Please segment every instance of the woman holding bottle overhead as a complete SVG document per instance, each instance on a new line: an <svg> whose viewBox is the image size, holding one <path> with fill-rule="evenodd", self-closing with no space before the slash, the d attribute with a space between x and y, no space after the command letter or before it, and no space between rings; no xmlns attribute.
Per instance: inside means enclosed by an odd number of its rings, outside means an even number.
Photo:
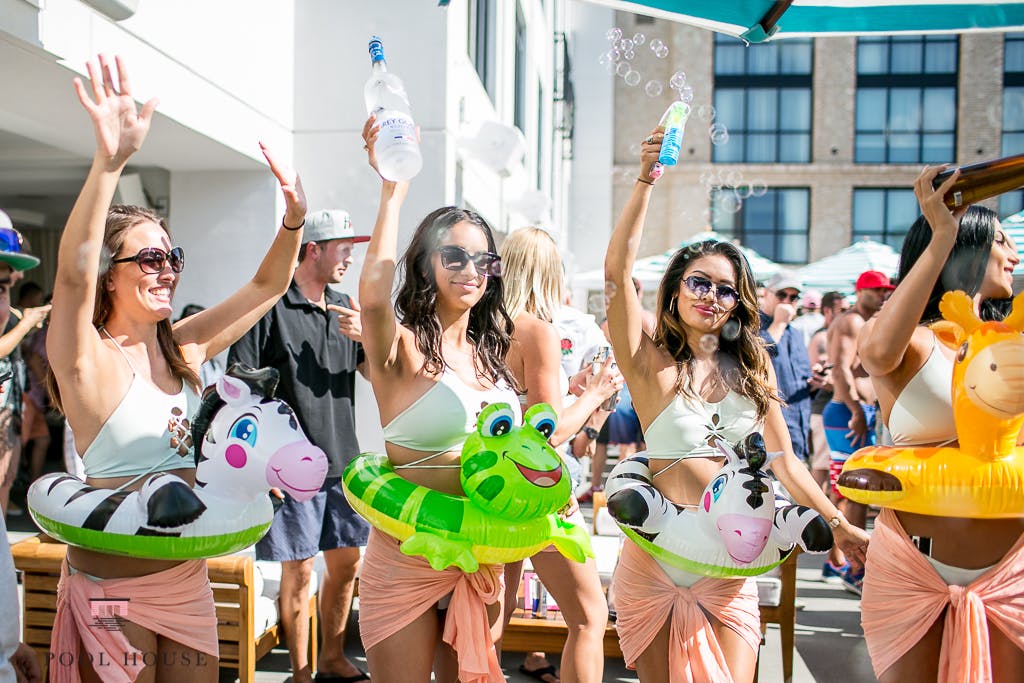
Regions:
<svg viewBox="0 0 1024 683"><path fill-rule="evenodd" d="M557 449L579 431L593 412L622 388L622 379L611 358L607 358L598 375L589 380L580 396L570 404L563 404L571 384L561 365L560 335L551 321L564 298L562 261L557 246L548 233L538 228L531 227L514 231L501 246L506 307L515 325L508 362L520 388L523 410L537 403L548 403L558 414L558 426L548 442ZM551 547L531 557L532 566L557 603L569 628L562 654L560 680L598 683L601 679L603 668L603 641L607 620L607 607L594 559L581 564L568 559ZM523 563L506 564L505 618L506 624L515 606ZM546 670L553 680L553 667L544 667L542 660L540 668L521 667L521 671L537 679ZM569 521L581 525L587 524L574 500ZM589 367L581 372L590 375Z"/></svg>
<svg viewBox="0 0 1024 683"><path fill-rule="evenodd" d="M91 168L61 236L47 348L52 374L55 403L64 411L82 454L88 484L99 488L135 490L150 473L170 472L192 482L195 466L191 450L183 457L174 438L198 406L199 366L232 344L267 311L288 288L300 243L307 205L297 176L264 152L285 194L286 209L282 225L254 277L225 301L171 326L172 297L185 265L184 250L173 245L164 220L146 208L110 205L121 173L147 136L157 100L148 101L138 112L123 61L118 57L116 79L113 66L101 55L98 68L89 62L90 89L75 78L77 95L93 123L96 149ZM205 561L148 560L108 555L71 546L62 567L51 649L50 678L55 681L144 680L216 681L218 674L217 621ZM97 629L89 603L97 598L128 599L130 604L117 630Z"/></svg>
<svg viewBox="0 0 1024 683"><path fill-rule="evenodd" d="M447 206L431 212L419 224L401 261L402 281L393 307L391 297L398 263L397 248L399 214L409 183L383 180L379 210L360 279L362 337L372 386L382 421L387 454L401 478L437 491L462 496L458 465L463 444L476 427L477 413L489 403L509 403L520 421L519 401L506 360L511 344L512 322L504 310L501 267L490 226L475 212ZM424 559L401 554L397 539L373 529L367 545L360 584L360 629L372 678L384 681L429 681L433 669L436 681L504 681L493 644L500 634L503 586L502 566L484 565L470 575L454 567L435 572ZM379 129L372 115L364 125L363 136L371 168L378 170L375 150Z"/></svg>
<svg viewBox="0 0 1024 683"><path fill-rule="evenodd" d="M610 338L621 370L631 389L637 414L644 429L654 486L678 505L693 505L723 464L711 447L718 438L733 443L755 430L763 433L767 449L784 453L770 464L774 473L797 502L812 508L829 521L838 542L854 563L863 559L868 537L845 520L793 454L776 391L774 371L758 334L758 312L753 275L738 248L727 242L707 241L687 246L673 256L662 279L657 299L657 326L653 338L643 331L640 304L630 280L654 183L650 172L658 157L665 131L659 126L642 143L640 174L612 235L605 260ZM760 637L757 590L753 579L720 579L691 575L659 562L626 540L614 579L620 643L628 666L636 668L642 681L749 681L753 678Z"/></svg>
<svg viewBox="0 0 1024 683"><path fill-rule="evenodd" d="M883 683L913 680L945 681L1019 681L1024 670L1024 519L970 519L916 514L884 508L877 520L867 563L862 603L862 624L875 673ZM902 245L898 286L876 317L867 322L859 338L859 356L877 391L882 412L896 446L946 445L957 441L951 387L956 351L946 348L927 325L940 320L939 301L947 291L962 290L973 299L975 312L983 320L1002 320L1001 305L1012 293L1014 267L1020 262L1015 246L990 209L947 202L960 179L956 171L936 188L935 180L943 167L924 168L914 187L923 214L911 227Z"/></svg>

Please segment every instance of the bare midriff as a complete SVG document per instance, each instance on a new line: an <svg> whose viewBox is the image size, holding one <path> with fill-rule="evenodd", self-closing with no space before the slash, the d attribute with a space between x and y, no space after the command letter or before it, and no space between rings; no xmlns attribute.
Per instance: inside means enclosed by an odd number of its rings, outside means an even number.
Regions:
<svg viewBox="0 0 1024 683"><path fill-rule="evenodd" d="M670 459L649 459L649 466L652 474L654 487L669 500L677 504L693 506L699 503L701 495L709 482L719 473L726 461L721 457L700 457L698 458L687 458L675 463ZM663 475L658 473L664 471Z"/></svg>
<svg viewBox="0 0 1024 683"><path fill-rule="evenodd" d="M460 480L460 471L458 467L460 463L461 451L453 450L435 456L421 464L428 467L415 466L395 470L398 475L411 482L439 492L460 496L464 495ZM386 452L392 465L399 466L415 462L431 454L390 443L386 443ZM441 465L453 467L437 468Z"/></svg>

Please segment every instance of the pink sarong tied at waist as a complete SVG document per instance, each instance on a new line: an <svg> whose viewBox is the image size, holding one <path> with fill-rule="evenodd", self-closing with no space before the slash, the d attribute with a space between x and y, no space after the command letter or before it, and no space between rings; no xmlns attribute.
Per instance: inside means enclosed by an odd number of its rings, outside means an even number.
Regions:
<svg viewBox="0 0 1024 683"><path fill-rule="evenodd" d="M459 680L463 683L503 683L505 679L498 661L491 635L486 605L498 602L504 594L503 566L499 565L480 565L479 571L468 574L454 567L435 572L423 558L403 555L395 539L372 528L364 556L360 578L360 634L365 650L369 650L407 626L447 596L451 595L441 639L456 651L459 669Z"/></svg>
<svg viewBox="0 0 1024 683"><path fill-rule="evenodd" d="M938 679L940 683L993 683L989 641L989 624L994 625L1019 648L1024 649L1024 535L1001 562L965 587L947 585L924 556L911 542L894 512L885 508L878 519L868 550L862 606L862 623L875 674L879 677L920 641L945 610Z"/></svg>
<svg viewBox="0 0 1024 683"><path fill-rule="evenodd" d="M671 683L729 683L733 681L726 659L707 615L711 615L741 636L756 654L761 639L757 589L754 580L703 578L689 588L676 586L659 565L645 552L626 539L613 580L620 646L628 667L634 669L636 661L651 644L668 619L669 623L669 670Z"/></svg>
<svg viewBox="0 0 1024 683"><path fill-rule="evenodd" d="M121 619L215 658L219 655L215 607L205 561L199 560L188 561L166 570L144 576L96 581L81 573L70 573L66 558L62 564L57 595L57 607L51 643L50 683L80 683L79 665L83 656L106 683L131 683L156 653L139 653L116 624Z"/></svg>

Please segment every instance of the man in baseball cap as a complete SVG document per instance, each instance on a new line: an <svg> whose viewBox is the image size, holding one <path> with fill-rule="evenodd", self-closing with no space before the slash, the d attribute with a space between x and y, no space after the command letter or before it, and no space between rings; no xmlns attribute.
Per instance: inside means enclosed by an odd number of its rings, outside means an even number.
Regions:
<svg viewBox="0 0 1024 683"><path fill-rule="evenodd" d="M360 342L361 324L358 302L328 286L339 283L352 261L353 245L369 241L369 236L355 235L349 213L338 208L307 213L299 260L290 289L260 321L230 349L228 363L241 362L253 367L275 367L281 376L277 395L291 406L308 438L328 455L329 467L324 485L312 500L301 503L285 496L267 535L256 544L256 558L282 562L282 576L280 596L282 624L287 634L292 671L296 680L310 680L311 671L317 670L317 680L369 680L345 655L342 649L360 556L359 546L365 546L370 526L350 508L339 483L343 469L360 450L356 437L354 411L355 373L363 370L364 352ZM307 660L308 637L317 637L300 626L309 622L308 599L314 557L322 550L327 568L320 591L322 643L316 663Z"/></svg>
<svg viewBox="0 0 1024 683"><path fill-rule="evenodd" d="M884 291L890 292L895 289L895 285L892 284L888 276L879 271L869 270L862 273L856 280L855 289L858 293L862 290L878 290L881 295Z"/></svg>

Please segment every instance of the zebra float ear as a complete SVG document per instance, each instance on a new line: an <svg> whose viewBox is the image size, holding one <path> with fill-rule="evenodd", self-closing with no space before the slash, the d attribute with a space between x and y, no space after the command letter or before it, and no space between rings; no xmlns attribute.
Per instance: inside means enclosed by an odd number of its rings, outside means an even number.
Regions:
<svg viewBox="0 0 1024 683"><path fill-rule="evenodd" d="M229 405L238 405L251 399L251 392L247 384L243 381L228 375L223 375L218 381L216 386L218 395Z"/></svg>
<svg viewBox="0 0 1024 683"><path fill-rule="evenodd" d="M728 465L737 467L741 464L742 458L732 447L728 442L723 439L716 439L716 446L721 453L726 457Z"/></svg>

